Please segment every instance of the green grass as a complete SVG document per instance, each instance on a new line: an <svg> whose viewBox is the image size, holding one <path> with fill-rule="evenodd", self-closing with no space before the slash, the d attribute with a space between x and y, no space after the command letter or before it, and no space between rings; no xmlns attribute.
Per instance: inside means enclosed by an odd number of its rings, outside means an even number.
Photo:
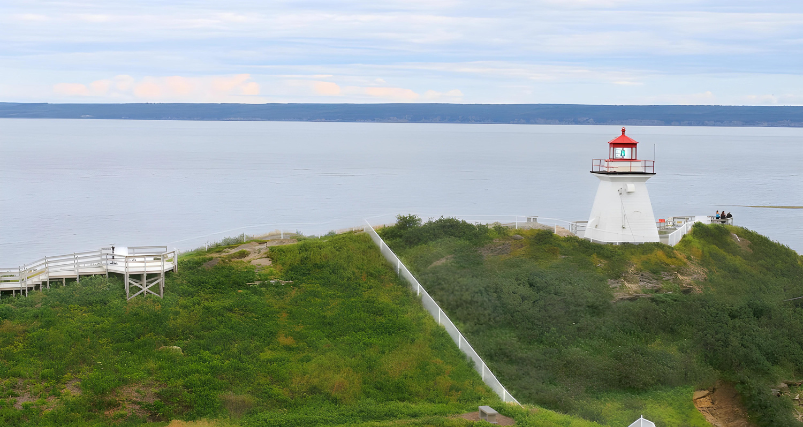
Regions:
<svg viewBox="0 0 803 427"><path fill-rule="evenodd" d="M740 227L697 224L676 248L660 244L626 245L599 245L573 237L562 238L544 230L517 230L522 239L512 239L513 231L500 227L474 226L448 217L422 224L416 217L400 217L399 223L380 232L517 399L611 425L626 425L642 413L660 426L706 425L701 415L693 408L691 396L694 388L709 388L718 378L736 382L750 413L759 425L801 425L792 419L791 399L771 396L769 389L780 380L803 379L803 300L783 301L803 295L803 262L796 252ZM643 297L632 300L617 300L617 293L625 294L623 281L634 285Z"/></svg>
<svg viewBox="0 0 803 427"><path fill-rule="evenodd" d="M179 273L169 274L164 299L149 297L126 301L120 279L87 278L22 298L4 298L0 304L0 424L11 426L56 425L135 425L150 421L163 424L170 420L211 420L214 425L391 425L397 420L408 420L413 425L465 425L449 416L474 409L481 404L500 404L445 333L397 279L366 235L348 234L270 249L274 265L258 274L252 265L238 259L243 254L225 257L211 269L203 266L209 259L204 252L181 257ZM27 399L18 410L13 405Z"/></svg>

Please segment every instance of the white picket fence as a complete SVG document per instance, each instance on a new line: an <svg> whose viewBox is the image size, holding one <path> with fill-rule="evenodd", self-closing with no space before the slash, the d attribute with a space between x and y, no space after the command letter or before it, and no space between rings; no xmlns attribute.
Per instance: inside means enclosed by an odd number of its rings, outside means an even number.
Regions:
<svg viewBox="0 0 803 427"><path fill-rule="evenodd" d="M674 246L679 243L683 236L687 234L692 228L694 223L690 221L688 221L667 236L667 242L666 244L670 246Z"/></svg>
<svg viewBox="0 0 803 427"><path fill-rule="evenodd" d="M424 307L440 325L444 327L459 349L474 363L474 367L481 376L482 380L505 402L520 404L505 388L459 330L407 268L380 237L371 225L367 224L364 229L370 236L373 241L380 249L381 254L394 266L397 274L408 282L411 290L419 296Z"/></svg>

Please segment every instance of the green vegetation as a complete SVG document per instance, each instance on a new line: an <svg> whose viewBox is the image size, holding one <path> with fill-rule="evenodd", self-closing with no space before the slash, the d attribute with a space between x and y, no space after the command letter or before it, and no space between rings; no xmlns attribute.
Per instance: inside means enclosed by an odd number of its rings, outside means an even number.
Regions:
<svg viewBox="0 0 803 427"><path fill-rule="evenodd" d="M407 425L462 426L470 422L451 416L470 411L482 404L501 405L443 331L398 280L365 234L347 234L269 248L272 265L257 270L234 245L182 256L179 273L168 275L164 300L154 297L126 300L120 279L87 278L22 298L4 298L0 303L0 426L59 425L135 425L150 421L165 425L170 419L214 421L197 424L228 426L393 425L400 419ZM521 418L550 416L548 410L540 414L520 413ZM213 263L209 254L219 255Z"/></svg>
<svg viewBox="0 0 803 427"><path fill-rule="evenodd" d="M491 227L444 218L422 224L415 216L399 216L397 225L380 230L380 234L409 267L517 399L610 425L626 425L643 414L660 426L708 426L692 403L693 390L710 388L718 381L735 382L753 422L761 426L797 426L790 395L776 397L771 391L780 381L803 380L803 300L787 300L803 295L803 260L795 251L741 227L697 224L676 248L660 244L626 245L599 245L574 237L560 237L545 229L513 230L498 225Z"/></svg>

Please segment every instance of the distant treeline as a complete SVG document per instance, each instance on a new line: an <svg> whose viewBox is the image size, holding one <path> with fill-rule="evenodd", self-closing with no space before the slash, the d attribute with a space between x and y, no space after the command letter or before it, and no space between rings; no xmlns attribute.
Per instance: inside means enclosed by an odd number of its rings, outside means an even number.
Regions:
<svg viewBox="0 0 803 427"><path fill-rule="evenodd" d="M0 118L37 118L167 120L291 121L448 123L561 124L638 125L673 126L769 126L796 127L803 126L803 106L718 106L674 105L601 105L557 104L314 104L209 104L151 103L103 104L0 103Z"/></svg>

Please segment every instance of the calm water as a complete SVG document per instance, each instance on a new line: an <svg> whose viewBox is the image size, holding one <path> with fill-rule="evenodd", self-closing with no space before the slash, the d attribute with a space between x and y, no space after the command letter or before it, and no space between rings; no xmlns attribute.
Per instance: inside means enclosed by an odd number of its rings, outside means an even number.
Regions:
<svg viewBox="0 0 803 427"><path fill-rule="evenodd" d="M621 133L617 126L570 126L268 122L221 122L3 119L0 128L0 265L9 267L50 255L93 249L112 243L131 246L165 244L185 250L244 232L251 235L280 228L314 234L361 224L365 217L413 212L428 215L536 215L573 220L587 220L598 182L589 172L591 159L607 156L607 141ZM628 127L627 134L640 142L640 158L652 158L654 144L657 152L656 175L648 184L657 218L679 215L710 214L723 209L733 212L736 223L758 231L803 253L803 210L746 208L738 205L803 206L803 129L765 128L643 127Z"/></svg>

